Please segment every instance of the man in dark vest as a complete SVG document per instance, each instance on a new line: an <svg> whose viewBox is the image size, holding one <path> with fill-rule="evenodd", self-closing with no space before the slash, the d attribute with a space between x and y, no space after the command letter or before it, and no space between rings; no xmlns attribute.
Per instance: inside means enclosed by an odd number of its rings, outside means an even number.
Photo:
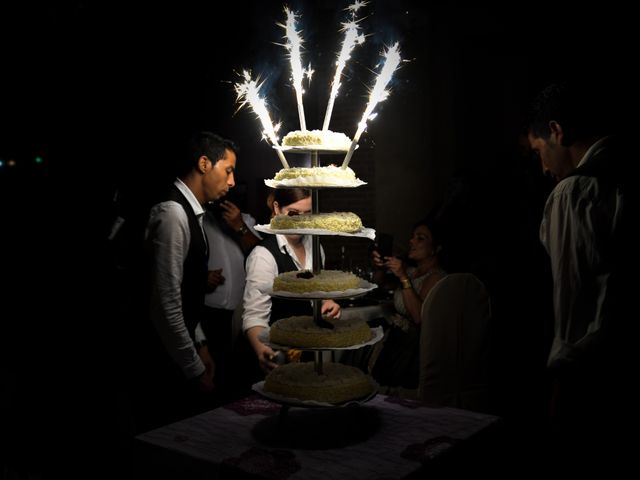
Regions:
<svg viewBox="0 0 640 480"><path fill-rule="evenodd" d="M207 287L208 244L202 226L204 212L203 205L222 197L233 187L237 148L231 141L209 132L200 132L192 136L188 152L180 166L177 177L162 201L153 206L150 213L145 236L148 256L148 302L151 327L141 349L145 369L141 374L141 384L145 386L139 410L146 413L140 417L139 431L190 416L213 406L212 400L214 365L203 336L195 331L205 311L204 300Z"/></svg>

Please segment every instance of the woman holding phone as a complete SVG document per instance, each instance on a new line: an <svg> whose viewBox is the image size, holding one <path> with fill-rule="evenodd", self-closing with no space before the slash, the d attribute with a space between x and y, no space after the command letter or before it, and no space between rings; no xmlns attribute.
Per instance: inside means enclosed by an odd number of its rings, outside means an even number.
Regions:
<svg viewBox="0 0 640 480"><path fill-rule="evenodd" d="M373 366L372 375L383 386L413 389L418 386L420 324L422 303L433 286L447 274L440 266L439 254L442 249L436 221L432 218L428 217L414 224L406 260L390 255L382 255L378 249L372 251L372 261L377 274L374 274L374 280L381 278L386 271L392 273L398 284L394 291L394 306L396 313L393 318L391 327L387 330L382 348Z"/></svg>

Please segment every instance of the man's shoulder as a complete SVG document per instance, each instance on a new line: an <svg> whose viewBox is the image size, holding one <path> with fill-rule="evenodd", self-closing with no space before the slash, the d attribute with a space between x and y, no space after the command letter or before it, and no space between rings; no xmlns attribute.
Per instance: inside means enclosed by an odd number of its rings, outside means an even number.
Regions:
<svg viewBox="0 0 640 480"><path fill-rule="evenodd" d="M150 218L180 218L184 217L186 213L182 205L177 202L173 200L164 200L158 203L157 203L151 207L150 212Z"/></svg>
<svg viewBox="0 0 640 480"><path fill-rule="evenodd" d="M567 177L559 181L552 191L552 196L557 196L570 195L582 193L583 194L596 183L596 178L588 175L582 175L578 173Z"/></svg>

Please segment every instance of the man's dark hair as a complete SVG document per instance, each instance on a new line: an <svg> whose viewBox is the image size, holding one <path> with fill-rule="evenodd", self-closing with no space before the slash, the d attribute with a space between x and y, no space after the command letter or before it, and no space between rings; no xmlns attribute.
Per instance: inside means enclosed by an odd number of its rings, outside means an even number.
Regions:
<svg viewBox="0 0 640 480"><path fill-rule="evenodd" d="M614 116L612 114L611 102L606 101L604 89L600 86L593 83L579 82L563 82L549 85L539 93L532 104L528 124L530 133L536 137L548 139L550 135L549 122L554 120L562 127L564 135L563 140L563 146L570 146L578 140L588 140L612 133Z"/></svg>
<svg viewBox="0 0 640 480"><path fill-rule="evenodd" d="M225 156L225 150L232 150L237 156L238 148L234 142L211 132L201 131L192 135L188 144L188 149L178 168L178 176L185 176L189 171L197 166L199 158L206 155L214 164Z"/></svg>

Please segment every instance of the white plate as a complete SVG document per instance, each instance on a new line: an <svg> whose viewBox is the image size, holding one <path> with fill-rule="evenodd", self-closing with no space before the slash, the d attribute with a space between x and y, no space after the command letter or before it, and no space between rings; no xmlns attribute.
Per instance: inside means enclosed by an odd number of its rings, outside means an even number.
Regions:
<svg viewBox="0 0 640 480"><path fill-rule="evenodd" d="M373 345L381 340L384 334L382 327L371 328L372 336L370 340L364 343L354 345L346 347L332 347L316 348L293 346L285 346L272 343L269 340L269 329L264 329L259 333L258 338L262 343L268 345L274 349L286 351L292 349L310 351L348 350L353 350L362 348L368 345ZM339 322L340 320L335 321Z"/></svg>
<svg viewBox="0 0 640 480"><path fill-rule="evenodd" d="M328 292L320 291L299 293L280 291L274 292L271 286L266 288L261 292L277 298L296 299L338 299L355 297L364 295L378 286L363 279L360 279L360 284L358 288L341 291L332 291Z"/></svg>
<svg viewBox="0 0 640 480"><path fill-rule="evenodd" d="M360 231L352 233L342 232L337 232L329 230L319 229L279 229L275 230L271 229L269 224L255 225L254 229L260 232L271 234L279 234L283 235L298 234L323 235L332 235L352 237L361 237L368 238L375 241L375 229L369 228L362 228Z"/></svg>
<svg viewBox="0 0 640 480"><path fill-rule="evenodd" d="M294 398L281 396L264 390L264 380L252 385L252 390L271 400L284 405L303 407L344 407L352 405L361 405L373 399L377 394L379 386L370 376L369 378L374 388L372 393L365 397L336 404L307 400L307 401Z"/></svg>
<svg viewBox="0 0 640 480"><path fill-rule="evenodd" d="M315 183L307 177L299 177L291 179L286 179L278 181L271 179L265 179L264 181L266 185L272 188L291 188L295 187L312 188L355 188L366 184L368 183L358 179L354 182L349 182L329 184L322 183L324 184Z"/></svg>

